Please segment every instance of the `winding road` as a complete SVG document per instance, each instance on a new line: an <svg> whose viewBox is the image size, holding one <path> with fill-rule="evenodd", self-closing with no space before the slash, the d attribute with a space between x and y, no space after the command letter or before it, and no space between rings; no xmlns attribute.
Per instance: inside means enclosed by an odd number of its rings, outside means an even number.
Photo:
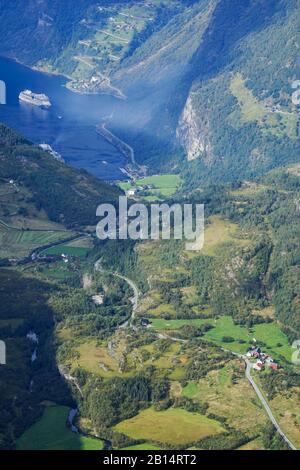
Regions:
<svg viewBox="0 0 300 470"><path fill-rule="evenodd" d="M127 326L131 326L133 319L134 321L136 311L138 306L139 293L138 289L136 285L133 281L126 277L122 275L115 273L113 273L115 276L123 280L128 283L128 284L132 289L134 293L134 295L131 299L132 305L133 305L131 317L125 322L120 325L119 328L126 328Z"/></svg>
<svg viewBox="0 0 300 470"><path fill-rule="evenodd" d="M123 280L130 286L133 291L134 295L131 299L132 305L133 305L132 309L132 313L129 319L124 322L125 323L120 324L118 328L120 329L125 328L132 325L132 321L134 320L136 311L138 307L139 293L138 289L135 283L130 279L125 276L115 272L111 272L103 269L101 266L101 259L100 259L95 262L94 267L95 271L101 271L110 274Z"/></svg>

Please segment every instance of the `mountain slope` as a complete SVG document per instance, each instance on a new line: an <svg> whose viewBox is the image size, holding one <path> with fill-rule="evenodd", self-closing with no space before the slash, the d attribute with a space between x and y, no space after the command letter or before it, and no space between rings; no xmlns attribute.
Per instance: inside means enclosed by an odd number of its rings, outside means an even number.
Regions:
<svg viewBox="0 0 300 470"><path fill-rule="evenodd" d="M117 188L104 183L93 177L86 172L76 170L56 160L46 152L35 146L4 126L0 124L0 179L4 185L2 199L8 191L9 183L15 187L15 191L19 194L18 200L14 202L19 210L22 206L26 216L32 204L35 208L32 214L40 215L41 210L50 221L60 224L68 228L77 228L96 223L96 207L103 202L115 203L120 192ZM0 203L0 214L4 215L9 224L13 215L12 211L7 205L5 214Z"/></svg>
<svg viewBox="0 0 300 470"><path fill-rule="evenodd" d="M284 1L271 8L273 2L269 2L272 14L267 17L263 26L259 24L246 34L223 53L221 48L218 53L220 60L210 64L209 48L206 46L198 53L199 61L207 65L194 82L189 92L188 98L177 129L177 134L183 145L190 160L199 159L199 163L192 166L194 172L196 166L207 174L213 173L219 177L229 179L238 176L248 177L299 159L299 115L292 101L292 83L297 77L299 62L297 25L299 21L299 2Z"/></svg>

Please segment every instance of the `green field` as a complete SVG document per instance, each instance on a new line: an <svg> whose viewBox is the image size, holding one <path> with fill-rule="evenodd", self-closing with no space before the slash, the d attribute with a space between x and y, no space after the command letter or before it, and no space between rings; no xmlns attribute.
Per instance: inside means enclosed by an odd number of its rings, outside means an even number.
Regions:
<svg viewBox="0 0 300 470"><path fill-rule="evenodd" d="M165 411L156 412L152 407L141 412L137 416L119 423L114 429L134 439L143 439L155 442L177 445L185 445L196 441L208 436L215 435L224 431L221 425L216 421L199 414L191 413L179 408L171 408Z"/></svg>
<svg viewBox="0 0 300 470"><path fill-rule="evenodd" d="M123 182L119 184L120 188L125 191L129 189L134 188L142 187L146 185L150 185L153 187L150 189L146 189L146 192L150 195L143 197L147 200L156 200L160 198L160 196L169 197L173 195L178 189L181 182L180 175L166 174L162 175L151 176L139 179L134 182L134 184L130 182Z"/></svg>
<svg viewBox="0 0 300 470"><path fill-rule="evenodd" d="M191 325L197 327L201 326L201 325L210 323L212 322L208 319L188 319L184 320L184 319L175 320L155 319L151 319L151 327L157 330L174 330L179 329L184 326L187 325Z"/></svg>
<svg viewBox="0 0 300 470"><path fill-rule="evenodd" d="M241 354L245 354L249 345L254 338L259 342L267 344L263 348L267 353L272 354L278 358L282 355L289 363L291 360L292 349L286 336L275 322L271 323L266 323L255 325L252 330L235 324L231 316L222 316L216 319L209 318L205 319L167 320L159 318L151 319L151 327L156 330L174 330L179 329L185 325L200 326L204 324L209 324L214 327L204 334L204 338L215 343L224 348ZM224 341L224 337L230 337L234 340L230 342Z"/></svg>
<svg viewBox="0 0 300 470"><path fill-rule="evenodd" d="M291 362L291 347L285 334L280 329L276 323L268 323L256 325L251 332L246 327L235 325L232 318L228 316L223 316L211 322L214 327L205 334L204 337L229 350L243 354L245 353L250 342L255 338L258 342L262 342L267 345L263 348L267 353L272 354L276 357L283 356L287 361ZM234 341L229 343L222 340L225 336L234 338Z"/></svg>
<svg viewBox="0 0 300 470"><path fill-rule="evenodd" d="M64 254L81 258L85 258L90 249L85 247L81 247L64 245L58 245L60 246L55 246L50 248L43 251L43 254L52 255L59 255Z"/></svg>
<svg viewBox="0 0 300 470"><path fill-rule="evenodd" d="M66 423L69 411L69 407L59 406L51 406L44 409L43 417L23 434L17 441L17 450L103 450L103 442L94 438L86 437L73 433L67 428Z"/></svg>
<svg viewBox="0 0 300 470"><path fill-rule="evenodd" d="M184 388L182 392L182 395L188 398L193 398L199 393L199 389L197 383L195 382L189 382Z"/></svg>
<svg viewBox="0 0 300 470"><path fill-rule="evenodd" d="M75 273L68 269L68 265L63 262L64 261L60 261L55 263L51 263L48 267L48 265L42 269L41 273L45 276L52 279L58 280L62 280L73 277Z"/></svg>
<svg viewBox="0 0 300 470"><path fill-rule="evenodd" d="M257 340L266 343L270 349L274 352L276 356L282 355L290 363L293 350L292 349L285 334L284 334L276 323L269 323L265 324L257 325L253 328L254 336Z"/></svg>
<svg viewBox="0 0 300 470"><path fill-rule="evenodd" d="M231 92L238 102L240 107L239 111L234 111L230 117L230 121L233 126L238 128L241 124L245 124L251 122L256 122L261 128L263 133L283 137L287 136L291 139L297 139L298 135L298 131L299 119L296 113L278 110L274 111L268 109L264 103L259 101L247 87L246 81L241 74L237 73L232 80L230 87Z"/></svg>

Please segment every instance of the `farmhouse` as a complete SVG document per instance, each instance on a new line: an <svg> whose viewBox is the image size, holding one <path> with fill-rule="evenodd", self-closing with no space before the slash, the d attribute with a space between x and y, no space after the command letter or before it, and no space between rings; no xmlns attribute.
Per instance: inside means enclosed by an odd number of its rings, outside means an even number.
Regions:
<svg viewBox="0 0 300 470"><path fill-rule="evenodd" d="M253 365L253 367L254 369L260 371L263 369L264 365L262 362L258 361Z"/></svg>
<svg viewBox="0 0 300 470"><path fill-rule="evenodd" d="M252 346L250 350L248 350L247 355L246 353L247 357L251 357L258 358L261 356L261 349L256 347Z"/></svg>
<svg viewBox="0 0 300 470"><path fill-rule="evenodd" d="M126 191L126 196L130 197L135 196L136 192L136 189L134 188L132 188Z"/></svg>
<svg viewBox="0 0 300 470"><path fill-rule="evenodd" d="M257 361L253 366L254 369L260 371L266 366L276 371L279 367L279 365L274 361L272 357L268 355L261 351L261 349L256 347L257 346L253 346L247 351L246 356L248 357L257 359Z"/></svg>

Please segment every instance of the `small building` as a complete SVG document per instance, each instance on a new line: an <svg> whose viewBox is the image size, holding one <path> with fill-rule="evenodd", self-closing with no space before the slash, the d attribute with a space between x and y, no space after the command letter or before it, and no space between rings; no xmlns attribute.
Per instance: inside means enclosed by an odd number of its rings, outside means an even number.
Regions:
<svg viewBox="0 0 300 470"><path fill-rule="evenodd" d="M134 188L132 188L126 191L126 196L131 197L135 196L136 194L136 189Z"/></svg>
<svg viewBox="0 0 300 470"><path fill-rule="evenodd" d="M146 328L150 326L150 321L147 319L142 318L141 321L141 326Z"/></svg>
<svg viewBox="0 0 300 470"><path fill-rule="evenodd" d="M273 362L269 364L269 367L273 370L278 370L278 366L279 367L277 363Z"/></svg>
<svg viewBox="0 0 300 470"><path fill-rule="evenodd" d="M263 369L264 365L262 362L258 361L253 365L253 369L260 371Z"/></svg>
<svg viewBox="0 0 300 470"><path fill-rule="evenodd" d="M252 347L247 353L247 357L252 357L259 358L261 354L261 352L260 348Z"/></svg>

